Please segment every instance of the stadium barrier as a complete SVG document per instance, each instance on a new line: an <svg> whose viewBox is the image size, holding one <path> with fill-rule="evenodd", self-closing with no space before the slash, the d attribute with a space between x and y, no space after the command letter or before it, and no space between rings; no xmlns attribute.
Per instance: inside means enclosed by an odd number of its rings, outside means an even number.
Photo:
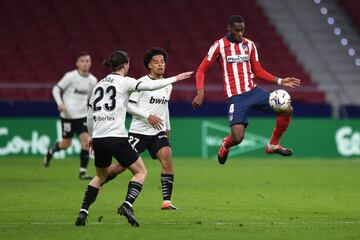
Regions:
<svg viewBox="0 0 360 240"><path fill-rule="evenodd" d="M321 119L295 118L290 125L281 142L283 146L290 147L294 150L296 157L360 157L360 123L359 119L347 120ZM34 155L39 156L45 154L48 146L54 144L57 139L61 139L61 126L59 121L55 118L0 118L0 156L7 156L12 155L19 156ZM215 158L218 147L223 137L229 133L228 123L226 118L202 118L173 118L171 122L171 143L173 147L173 152L175 157L192 157ZM231 151L230 156L238 158L245 157L271 157L264 153L264 146L266 145L274 127L275 118L250 118L245 138L242 144L236 147ZM71 147L65 151L58 152L55 156L57 158L63 158L68 155L78 154L81 148L79 141L75 138Z"/></svg>

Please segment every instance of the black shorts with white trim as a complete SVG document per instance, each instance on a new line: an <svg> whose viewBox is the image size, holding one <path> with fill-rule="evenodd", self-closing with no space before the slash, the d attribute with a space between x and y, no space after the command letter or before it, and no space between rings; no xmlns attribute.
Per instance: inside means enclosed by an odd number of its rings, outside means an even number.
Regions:
<svg viewBox="0 0 360 240"><path fill-rule="evenodd" d="M145 135L134 133L129 132L129 141L132 146L140 153L141 153L147 149L153 159L157 159L157 152L162 148L167 146L171 147L169 140L167 136L166 132L162 131L163 132L160 132L156 135Z"/></svg>
<svg viewBox="0 0 360 240"><path fill-rule="evenodd" d="M112 162L112 156L119 162L119 164L126 168L133 164L139 157L138 152L129 144L128 138L124 137L106 137L102 138L93 138L93 146L95 158L95 166L101 168L105 168L110 166Z"/></svg>
<svg viewBox="0 0 360 240"><path fill-rule="evenodd" d="M74 119L70 119L60 118L61 121L62 133L63 138L72 138L76 132L77 135L79 135L84 132L88 132L87 125L87 119L85 116L84 118Z"/></svg>

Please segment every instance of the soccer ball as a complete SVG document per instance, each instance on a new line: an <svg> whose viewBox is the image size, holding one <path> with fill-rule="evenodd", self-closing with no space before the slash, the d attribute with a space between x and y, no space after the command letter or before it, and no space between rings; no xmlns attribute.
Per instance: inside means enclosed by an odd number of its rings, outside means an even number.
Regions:
<svg viewBox="0 0 360 240"><path fill-rule="evenodd" d="M287 110L291 105L291 98L287 91L279 89L280 90L276 90L270 93L269 99L269 103L274 112L283 112Z"/></svg>

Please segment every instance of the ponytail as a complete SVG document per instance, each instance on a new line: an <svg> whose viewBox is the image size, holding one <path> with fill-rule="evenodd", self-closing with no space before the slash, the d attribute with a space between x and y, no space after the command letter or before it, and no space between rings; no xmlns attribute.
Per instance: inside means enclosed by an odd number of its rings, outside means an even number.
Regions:
<svg viewBox="0 0 360 240"><path fill-rule="evenodd" d="M103 65L109 68L113 71L116 71L124 67L125 64L129 62L129 58L127 53L123 51L114 51L105 61L104 59Z"/></svg>

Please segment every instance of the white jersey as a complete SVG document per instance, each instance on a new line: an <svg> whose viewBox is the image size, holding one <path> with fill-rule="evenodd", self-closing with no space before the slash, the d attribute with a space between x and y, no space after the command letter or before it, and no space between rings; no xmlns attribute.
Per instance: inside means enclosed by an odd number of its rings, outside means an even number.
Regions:
<svg viewBox="0 0 360 240"><path fill-rule="evenodd" d="M85 76L81 76L77 69L72 71L67 72L60 81L55 85L63 91L62 99L54 94L54 97L58 105L64 104L65 108L65 111L61 112L60 115L63 118L70 119L74 119L83 118L87 116L88 99L90 98L92 91L95 86L97 82L96 77L91 74Z"/></svg>
<svg viewBox="0 0 360 240"><path fill-rule="evenodd" d="M148 90L163 87L176 81L175 77L157 81L152 83L142 81L129 77L124 77L115 73L113 73L101 80L95 87L90 101L91 111L93 113L88 115L88 125L89 131L92 135L92 138L115 137L129 137L125 127L125 123L127 106L130 94L135 91Z"/></svg>
<svg viewBox="0 0 360 240"><path fill-rule="evenodd" d="M145 135L155 135L162 131L170 130L170 124L168 107L168 103L170 99L172 89L172 85L168 85L160 89L151 91L147 91L135 92L131 94L129 101L129 105L133 104L137 104L140 109L146 113L154 115L158 117L162 120L163 125L161 129L155 129L145 118L133 115L130 127L129 132L134 133ZM152 79L148 74L138 80L145 81L158 81Z"/></svg>

